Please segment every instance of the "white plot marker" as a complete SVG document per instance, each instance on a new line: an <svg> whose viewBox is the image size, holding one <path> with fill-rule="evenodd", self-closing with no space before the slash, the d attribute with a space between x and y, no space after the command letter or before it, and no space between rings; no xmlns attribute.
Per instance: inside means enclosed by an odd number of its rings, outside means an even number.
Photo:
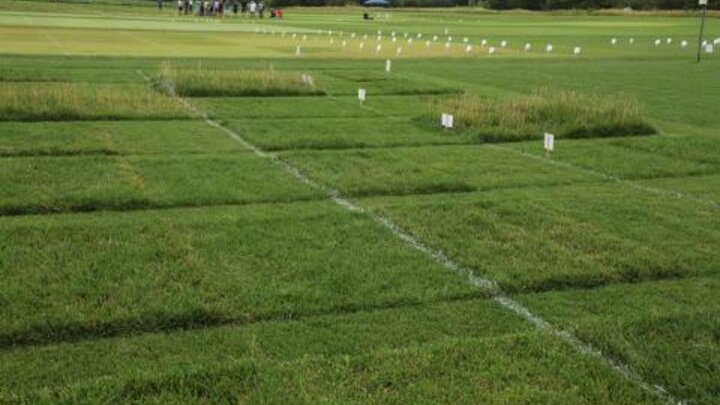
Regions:
<svg viewBox="0 0 720 405"><path fill-rule="evenodd" d="M720 36L719 38L715 38L713 41L713 44L716 45L720 44Z"/></svg>
<svg viewBox="0 0 720 405"><path fill-rule="evenodd" d="M298 58L301 54L301 50L300 46L296 46L295 52L295 56L298 56Z"/></svg>
<svg viewBox="0 0 720 405"><path fill-rule="evenodd" d="M490 55L494 55L496 52L496 48L491 46L488 51L489 56Z"/></svg>
<svg viewBox="0 0 720 405"><path fill-rule="evenodd" d="M681 44L681 48L686 48L688 45L688 41L684 40L682 42L681 40L680 46Z"/></svg>
<svg viewBox="0 0 720 405"><path fill-rule="evenodd" d="M449 33L449 29L447 28L445 28L444 33L446 35L450 34Z"/></svg>
<svg viewBox="0 0 720 405"><path fill-rule="evenodd" d="M504 40L500 42L500 47L505 48L507 45L507 41Z"/></svg>
<svg viewBox="0 0 720 405"><path fill-rule="evenodd" d="M452 36L448 36L447 38L447 42L452 42L452 38L453 40Z"/></svg>
<svg viewBox="0 0 720 405"><path fill-rule="evenodd" d="M531 50L532 45L529 43L525 43L524 47L524 51L527 52Z"/></svg>
<svg viewBox="0 0 720 405"><path fill-rule="evenodd" d="M361 103L365 101L366 99L366 89L364 88L359 88L358 91L358 98Z"/></svg>
<svg viewBox="0 0 720 405"><path fill-rule="evenodd" d="M550 133L545 133L544 136L544 149L548 152L553 151L554 149L554 135Z"/></svg>
<svg viewBox="0 0 720 405"><path fill-rule="evenodd" d="M382 48L382 45L380 44L378 44L375 49L376 54L377 53L381 52Z"/></svg>
<svg viewBox="0 0 720 405"><path fill-rule="evenodd" d="M617 44L617 38L612 38L610 42L612 46L613 46Z"/></svg>
<svg viewBox="0 0 720 405"><path fill-rule="evenodd" d="M705 46L705 52L706 54L710 54L714 53L714 48L713 44L709 43L708 42Z"/></svg>
<svg viewBox="0 0 720 405"><path fill-rule="evenodd" d="M356 35L353 31L350 36L352 40L353 39L357 36Z"/></svg>
<svg viewBox="0 0 720 405"><path fill-rule="evenodd" d="M297 36L297 34L295 33L292 34L292 39L295 40Z"/></svg>
<svg viewBox="0 0 720 405"><path fill-rule="evenodd" d="M359 47L360 50L364 49L364 42L360 42Z"/></svg>
<svg viewBox="0 0 720 405"><path fill-rule="evenodd" d="M437 34L436 36L435 34L432 38L433 42L437 42L438 38Z"/></svg>
<svg viewBox="0 0 720 405"><path fill-rule="evenodd" d="M573 53L575 56L579 56L581 54L582 50L582 48L580 47L575 47L573 51Z"/></svg>
<svg viewBox="0 0 720 405"><path fill-rule="evenodd" d="M667 38L666 39L666 44L670 45L671 44L672 44L673 39L669 37Z"/></svg>
<svg viewBox="0 0 720 405"><path fill-rule="evenodd" d="M466 53L470 53L472 50L472 45L466 45L465 51Z"/></svg>
<svg viewBox="0 0 720 405"><path fill-rule="evenodd" d="M469 38L468 37L464 37L463 39L463 43L467 44L469 42Z"/></svg>
<svg viewBox="0 0 720 405"><path fill-rule="evenodd" d="M444 128L448 129L453 128L454 124L454 118L452 114L444 113L442 113L441 118L441 126Z"/></svg>
<svg viewBox="0 0 720 405"><path fill-rule="evenodd" d="M407 41L408 46L412 46L413 42L413 39L412 38L408 38Z"/></svg>
<svg viewBox="0 0 720 405"><path fill-rule="evenodd" d="M421 34L423 33L418 33L416 37L417 39L421 39L423 35Z"/></svg>
<svg viewBox="0 0 720 405"><path fill-rule="evenodd" d="M661 44L661 40L660 39L656 39L654 43L656 45L654 46L659 46Z"/></svg>
<svg viewBox="0 0 720 405"><path fill-rule="evenodd" d="M307 41L308 38L307 35L303 35L303 41Z"/></svg>
<svg viewBox="0 0 720 405"><path fill-rule="evenodd" d="M398 56L398 57L402 55L402 47L398 47L396 51L396 56Z"/></svg>
<svg viewBox="0 0 720 405"><path fill-rule="evenodd" d="M449 50L451 45L450 42L446 42L445 45L445 49L448 50Z"/></svg>
<svg viewBox="0 0 720 405"><path fill-rule="evenodd" d="M391 42L395 43L397 42L397 38L396 37L392 37Z"/></svg>
<svg viewBox="0 0 720 405"><path fill-rule="evenodd" d="M481 46L484 47L487 45L487 39L482 39L481 42Z"/></svg>
<svg viewBox="0 0 720 405"><path fill-rule="evenodd" d="M346 40L343 40L342 42L342 46L343 48L346 47L347 43Z"/></svg>
<svg viewBox="0 0 720 405"><path fill-rule="evenodd" d="M431 41L427 40L425 44L427 48L430 48L431 44Z"/></svg>
<svg viewBox="0 0 720 405"><path fill-rule="evenodd" d="M634 38L629 38L628 42L630 45L634 44L635 40Z"/></svg>
<svg viewBox="0 0 720 405"><path fill-rule="evenodd" d="M546 47L546 53L550 53L552 52L554 48L552 44L547 44Z"/></svg>
<svg viewBox="0 0 720 405"><path fill-rule="evenodd" d="M385 65L385 71L386 73L390 73L391 71L391 60L387 59Z"/></svg>

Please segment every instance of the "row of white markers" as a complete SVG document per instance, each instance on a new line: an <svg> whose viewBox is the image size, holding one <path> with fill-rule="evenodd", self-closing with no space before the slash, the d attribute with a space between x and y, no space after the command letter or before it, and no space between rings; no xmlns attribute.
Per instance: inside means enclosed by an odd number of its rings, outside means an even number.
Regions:
<svg viewBox="0 0 720 405"><path fill-rule="evenodd" d="M488 55L493 55L497 53L499 49L508 48L508 41L504 40L500 41L499 46L488 46L488 39L481 39L480 44L483 49L487 48ZM702 46L706 53L713 53L715 47L720 45L720 36L712 41L704 40ZM368 34L364 34L360 36L352 32L349 36L351 40L355 40L359 41L358 46L360 50L366 49L366 42L368 39ZM406 40L408 48L413 46L413 38L419 39L423 39L423 34L419 33L415 37L404 32L403 36ZM379 29L375 45L375 53L380 53L383 48L381 41L383 40L382 31ZM469 37L464 37L461 42L465 47L465 52L469 53L473 51L473 45L469 43ZM654 45L659 46L664 43L668 45L673 44L673 38L669 37L664 40L658 39L654 39ZM438 35L433 35L431 40L425 40L425 46L429 48L440 39ZM453 36L447 36L444 46L446 50L450 49L453 43ZM265 29L256 28L255 33L275 34L274 30L269 31ZM582 54L582 47L577 46L573 48L573 55L578 56ZM553 44L546 44L544 50L547 53L551 53L555 50ZM328 36L337 35L344 37L345 33L341 31L335 33L329 30L325 31ZM396 32L391 32L390 39L391 43L397 43L398 37ZM525 43L522 49L526 52L532 50L532 43ZM613 37L610 41L610 45L614 47L619 44L619 40ZM681 48L687 48L689 43L686 39L679 42ZM297 56L301 56L301 46L296 44L295 53ZM396 56L401 56L403 52L403 47L396 47ZM348 45L348 41L344 39L338 42L343 48ZM628 38L627 43L631 45L635 44L635 38ZM297 42L299 37L297 33L292 34L293 41ZM300 38L304 41L308 41L308 34L303 34ZM335 38L330 38L329 45L335 45ZM284 30L280 35L283 37L287 36Z"/></svg>

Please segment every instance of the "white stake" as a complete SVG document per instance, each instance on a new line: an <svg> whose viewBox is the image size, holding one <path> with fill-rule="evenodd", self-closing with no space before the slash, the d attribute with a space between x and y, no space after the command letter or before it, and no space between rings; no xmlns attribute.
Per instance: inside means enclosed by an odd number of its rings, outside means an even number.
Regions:
<svg viewBox="0 0 720 405"><path fill-rule="evenodd" d="M388 59L385 64L385 71L386 73L390 73L391 71L391 61Z"/></svg>
<svg viewBox="0 0 720 405"><path fill-rule="evenodd" d="M548 152L553 151L554 149L554 135L550 133L545 133L544 136L544 149Z"/></svg>

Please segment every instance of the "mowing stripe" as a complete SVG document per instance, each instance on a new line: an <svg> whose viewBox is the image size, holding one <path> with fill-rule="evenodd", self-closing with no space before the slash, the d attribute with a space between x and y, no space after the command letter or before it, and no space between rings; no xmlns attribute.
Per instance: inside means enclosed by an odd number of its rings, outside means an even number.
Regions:
<svg viewBox="0 0 720 405"><path fill-rule="evenodd" d="M470 284L485 290L492 295L492 300L530 323L538 330L552 335L570 345L581 354L595 359L608 366L622 377L634 383L642 389L655 395L669 403L681 403L661 386L649 384L626 364L606 357L598 350L577 338L570 332L554 326L539 316L534 314L526 307L503 292L494 280L477 276L472 269L460 265L445 255L442 251L431 248L394 223L388 218L377 213L354 204L342 196L340 192L319 183L302 173L298 168L274 154L263 151L232 130L226 127L195 107L185 99L175 94L171 86L167 86L169 94L203 119L206 124L221 131L261 158L265 158L276 164L300 181L326 194L329 199L350 212L362 213L383 226L413 249L424 254L446 269L465 277ZM139 69L137 72L148 82L153 81Z"/></svg>
<svg viewBox="0 0 720 405"><path fill-rule="evenodd" d="M720 203L715 201L701 198L690 194L662 188L648 186L617 176L597 170L575 165L569 163L551 159L544 156L534 154L494 144L486 144L487 147L498 150L511 153L520 156L556 166L569 169L628 186L637 190L660 195L667 196L678 199L683 199L691 201L714 208L720 208Z"/></svg>

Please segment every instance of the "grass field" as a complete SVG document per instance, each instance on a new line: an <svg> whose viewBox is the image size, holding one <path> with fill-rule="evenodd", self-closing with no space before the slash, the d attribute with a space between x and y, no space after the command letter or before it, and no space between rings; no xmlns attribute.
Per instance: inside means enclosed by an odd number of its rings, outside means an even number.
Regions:
<svg viewBox="0 0 720 405"><path fill-rule="evenodd" d="M720 84L717 54L704 54L700 65L694 61L699 21L693 13L666 14L489 12L478 9L374 11L375 20L363 21L361 8L287 9L284 20L179 16L171 3L159 12L152 1L90 2L0 1L0 374L0 403L385 403L720 404ZM714 14L706 22L707 41L720 37L720 22ZM457 128L440 128L441 112L456 114ZM557 133L554 152L543 151L543 132ZM359 88L367 89L367 100L358 101Z"/></svg>

